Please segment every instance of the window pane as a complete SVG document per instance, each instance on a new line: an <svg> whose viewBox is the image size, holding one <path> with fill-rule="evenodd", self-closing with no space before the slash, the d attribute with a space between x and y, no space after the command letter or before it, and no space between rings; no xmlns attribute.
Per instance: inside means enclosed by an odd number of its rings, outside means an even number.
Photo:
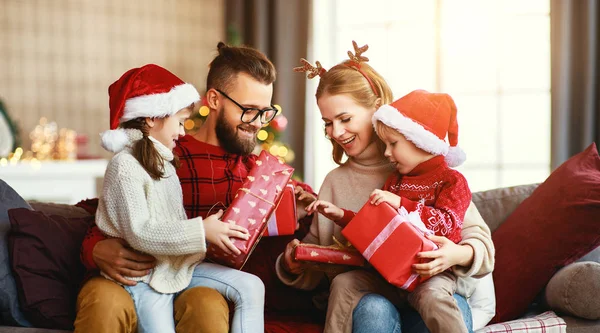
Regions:
<svg viewBox="0 0 600 333"><path fill-rule="evenodd" d="M527 89L533 89L550 90L550 20L548 16L541 17L521 16L504 16L504 27L501 31L500 52L500 80L501 86L504 90Z"/></svg>
<svg viewBox="0 0 600 333"><path fill-rule="evenodd" d="M545 164L550 160L550 96L548 92L531 95L506 95L501 98L501 116L500 129L502 150L501 159L502 163L522 163Z"/></svg>
<svg viewBox="0 0 600 333"><path fill-rule="evenodd" d="M503 0L499 2L502 12L511 14L526 15L536 14L549 15L550 11L550 0Z"/></svg>
<svg viewBox="0 0 600 333"><path fill-rule="evenodd" d="M491 164L495 165L498 160L497 137L497 96L492 94L480 96L470 96L458 95L452 96L457 106L457 115L459 126L459 135L458 139L459 145L465 151L467 158L464 166L485 164L487 165Z"/></svg>
<svg viewBox="0 0 600 333"><path fill-rule="evenodd" d="M495 2L485 1L461 1L443 2L441 25L441 74L442 78L441 86L444 91L451 89L458 92L487 91L495 91L497 86L497 24L496 6Z"/></svg>
<svg viewBox="0 0 600 333"><path fill-rule="evenodd" d="M464 175L468 182L469 187L472 192L482 191L484 190L496 188L499 186L498 177L499 177L497 169L472 169L460 167L457 169Z"/></svg>
<svg viewBox="0 0 600 333"><path fill-rule="evenodd" d="M390 85L396 98L400 97L415 89L421 89L434 90L436 77L435 56L435 46L433 18L433 13L430 20L413 24L393 24L387 33L386 45L387 45L385 66L381 68L375 67L384 77Z"/></svg>
<svg viewBox="0 0 600 333"><path fill-rule="evenodd" d="M530 168L513 168L505 169L501 171L501 180L500 187L506 187L527 184L540 183L544 181L549 175L550 171L549 165L547 166L542 166Z"/></svg>

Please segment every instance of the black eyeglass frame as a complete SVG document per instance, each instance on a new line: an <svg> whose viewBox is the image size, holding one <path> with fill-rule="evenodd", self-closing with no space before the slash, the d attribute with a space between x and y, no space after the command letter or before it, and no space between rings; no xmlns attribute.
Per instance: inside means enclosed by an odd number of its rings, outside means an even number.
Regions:
<svg viewBox="0 0 600 333"><path fill-rule="evenodd" d="M274 119L278 112L278 111L272 103L270 108L260 109L252 107L245 107L239 103L222 91L218 89L214 89L218 92L232 102L242 110L242 114L240 120L244 123L250 123L254 122L259 117L261 124L267 124ZM244 121L244 115L251 111L257 111L256 115L249 121ZM270 111L274 111L273 115L268 119L263 120L263 114Z"/></svg>

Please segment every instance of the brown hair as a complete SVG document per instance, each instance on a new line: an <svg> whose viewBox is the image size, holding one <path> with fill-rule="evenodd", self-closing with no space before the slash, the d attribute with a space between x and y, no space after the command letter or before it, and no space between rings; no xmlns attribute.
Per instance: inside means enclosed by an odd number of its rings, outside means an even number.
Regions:
<svg viewBox="0 0 600 333"><path fill-rule="evenodd" d="M240 73L245 73L261 83L270 84L274 82L276 78L276 71L274 66L270 60L262 53L254 48L243 46L229 46L220 41L217 46L218 54L212 61L209 66L206 88L207 90L213 88L222 90L228 92L236 77Z"/></svg>
<svg viewBox="0 0 600 333"><path fill-rule="evenodd" d="M133 144L132 154L138 161L141 165L148 173L152 179L157 180L161 179L164 175L164 160L155 147L153 143L149 138L149 129L144 117L139 117L120 124L120 127L126 129L136 129L141 131L144 137ZM175 154L171 162L177 169L180 165L178 158Z"/></svg>
<svg viewBox="0 0 600 333"><path fill-rule="evenodd" d="M364 74L369 77L375 89L375 92L364 75L355 68L347 65L351 60L346 60L323 73L320 78L316 93L316 100L325 95L336 95L345 94L352 98L358 104L369 109L377 107L377 99L381 97L380 105L392 103L393 99L393 95L389 86L382 76L366 63L360 63L361 69ZM336 164L340 165L344 154L343 148L334 140L330 138L333 146L332 156ZM382 153L385 149L385 145L376 137L378 147Z"/></svg>

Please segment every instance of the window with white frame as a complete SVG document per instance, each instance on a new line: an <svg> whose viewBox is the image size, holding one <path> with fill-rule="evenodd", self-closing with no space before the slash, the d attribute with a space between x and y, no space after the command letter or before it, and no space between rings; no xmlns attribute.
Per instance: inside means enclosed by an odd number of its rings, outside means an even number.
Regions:
<svg viewBox="0 0 600 333"><path fill-rule="evenodd" d="M369 44L369 49L365 54L374 68L383 75L397 99L415 89L449 93L457 103L459 126L459 144L467 154L467 161L458 169L466 176L472 191L544 181L550 172L550 33L549 0L371 0L367 2L354 0L313 0L312 32L309 48L309 61L319 60L326 69L344 60L353 40L360 45ZM322 124L314 96L317 82L309 82L308 92L306 180L318 189L325 175L335 166L331 159L331 144L323 138Z"/></svg>

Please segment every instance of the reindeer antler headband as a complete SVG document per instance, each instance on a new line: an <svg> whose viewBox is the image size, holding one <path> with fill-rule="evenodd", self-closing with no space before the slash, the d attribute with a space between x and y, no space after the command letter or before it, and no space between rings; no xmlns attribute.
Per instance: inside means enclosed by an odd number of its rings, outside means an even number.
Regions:
<svg viewBox="0 0 600 333"><path fill-rule="evenodd" d="M348 67L356 69L360 73L365 77L373 91L376 96L379 96L375 86L369 76L364 73L361 68L361 63L367 62L370 60L361 54L365 53L369 49L367 44L359 48L355 41L352 41L354 52L348 51L348 56L350 61L345 64ZM302 58L301 59L302 66L296 67L293 70L296 72L306 72L309 79L311 79L317 76L322 76L326 73L326 69L322 67L320 62L316 60L316 66L311 65L306 59Z"/></svg>

